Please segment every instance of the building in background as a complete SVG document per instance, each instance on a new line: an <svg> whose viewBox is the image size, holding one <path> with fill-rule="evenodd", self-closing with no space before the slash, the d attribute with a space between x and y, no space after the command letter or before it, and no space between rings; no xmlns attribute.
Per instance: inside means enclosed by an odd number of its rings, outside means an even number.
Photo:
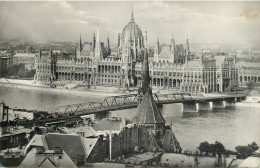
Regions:
<svg viewBox="0 0 260 168"><path fill-rule="evenodd" d="M260 83L260 63L252 62L248 62L240 61L242 62L238 62L237 64L239 79L239 86L242 87L247 87L247 83L251 81L259 85Z"/></svg>
<svg viewBox="0 0 260 168"><path fill-rule="evenodd" d="M109 37L106 41L106 44L100 41L100 34L99 29L93 36L92 42L82 42L81 36L74 58L57 57L52 51L46 51L50 53L43 56L43 52L36 58L36 68L35 83L57 87L63 87L69 84L78 85L86 85L85 89L97 85L118 87L120 89L126 90L130 88L141 87L142 83L142 62L147 44L147 32L143 35L142 31L139 26L135 23L133 12L132 13L130 21L124 28L121 34L118 35L118 47L115 49L110 49ZM212 56L209 60L205 58L202 52L200 59L195 59L195 54L190 51L189 40L187 36L186 44L175 44L175 40L172 37L170 45L160 44L158 39L152 52L154 57L149 59L149 72L151 77L150 81L151 87L156 87L159 89L173 89L184 92L189 92L196 94L203 92L225 92L232 82L236 83L236 69L233 63L235 58L227 57L223 59Z"/></svg>
<svg viewBox="0 0 260 168"><path fill-rule="evenodd" d="M30 70L35 69L35 62L36 54L34 53L16 53L13 57L13 64L16 65L23 64L25 67L25 69Z"/></svg>

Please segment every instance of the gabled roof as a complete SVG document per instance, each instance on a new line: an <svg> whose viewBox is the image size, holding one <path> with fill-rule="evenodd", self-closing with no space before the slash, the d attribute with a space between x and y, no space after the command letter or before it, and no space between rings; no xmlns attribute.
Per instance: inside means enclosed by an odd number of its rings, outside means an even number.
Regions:
<svg viewBox="0 0 260 168"><path fill-rule="evenodd" d="M29 152L30 151L32 147L44 147L44 149L48 149L48 146L44 135L41 135L38 134L34 135L34 136L28 144L25 149L25 154Z"/></svg>
<svg viewBox="0 0 260 168"><path fill-rule="evenodd" d="M76 166L64 150L60 153L58 153L53 150L43 150L42 152L38 152L37 149L38 148L33 148L26 156L22 162L19 166L20 168L27 167L25 168L32 167L32 168L39 167L51 168L54 167L61 167L76 168Z"/></svg>
<svg viewBox="0 0 260 168"><path fill-rule="evenodd" d="M47 134L46 137L46 139L49 149L52 150L56 147L61 147L71 158L72 159L77 159L79 155L81 156L85 156L86 154L83 148L82 149L82 144L81 137L76 135L58 134Z"/></svg>
<svg viewBox="0 0 260 168"><path fill-rule="evenodd" d="M164 118L162 117L161 113L158 108L152 95L152 93L151 89L148 89L147 93L143 96L143 99L140 105L139 106L134 118L132 120L133 123L137 123L152 124L164 124L165 122Z"/></svg>
<svg viewBox="0 0 260 168"><path fill-rule="evenodd" d="M57 147L59 147L64 150L69 157L74 160L78 158L78 156L83 156L87 158L90 155L93 148L96 144L98 140L98 138L85 138L77 135L65 134L48 133L47 135L35 135L34 137L29 143L26 147L25 152L26 153L30 152L35 147L42 147L46 150L53 150Z"/></svg>

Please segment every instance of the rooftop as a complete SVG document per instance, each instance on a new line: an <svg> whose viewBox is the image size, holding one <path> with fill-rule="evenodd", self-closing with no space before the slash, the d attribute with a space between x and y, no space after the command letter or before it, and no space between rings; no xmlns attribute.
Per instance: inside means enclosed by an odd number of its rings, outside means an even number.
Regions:
<svg viewBox="0 0 260 168"><path fill-rule="evenodd" d="M17 53L13 56L16 57L28 57L33 58L37 55L34 53Z"/></svg>
<svg viewBox="0 0 260 168"><path fill-rule="evenodd" d="M65 151L72 160L76 159L80 156L84 156L86 158L91 152L98 140L98 138L85 138L77 135L65 134L61 134L49 133L46 135L35 135L33 138L26 147L26 153L27 153L34 147L42 147L46 150L53 150L57 147L59 147Z"/></svg>
<svg viewBox="0 0 260 168"><path fill-rule="evenodd" d="M93 137L97 136L97 134L95 130L94 131L93 127L88 126L86 127L82 127L72 128L68 128L66 127L60 128L61 131L67 134L82 135L80 136L87 137Z"/></svg>
<svg viewBox="0 0 260 168"><path fill-rule="evenodd" d="M95 131L108 131L106 130L115 131L119 131L124 127L125 127L126 124L125 119L117 118L105 118L101 120L96 123L93 127Z"/></svg>
<svg viewBox="0 0 260 168"><path fill-rule="evenodd" d="M162 117L161 113L158 108L152 95L152 91L149 89L145 95L144 94L143 99L140 105L139 106L134 118L132 120L133 123L137 123L152 124L164 124L165 122L164 118Z"/></svg>
<svg viewBox="0 0 260 168"><path fill-rule="evenodd" d="M66 153L65 151L61 150L58 151L54 150L43 150L39 151L39 149L35 148L28 153L22 162L19 167L50 167L48 168L55 167L70 167L72 168L77 167Z"/></svg>

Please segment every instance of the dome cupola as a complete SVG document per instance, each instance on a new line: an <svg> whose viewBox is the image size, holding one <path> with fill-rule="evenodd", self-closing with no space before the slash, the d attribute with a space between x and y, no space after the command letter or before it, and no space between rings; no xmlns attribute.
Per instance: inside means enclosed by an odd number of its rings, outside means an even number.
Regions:
<svg viewBox="0 0 260 168"><path fill-rule="evenodd" d="M132 13L130 22L125 26L122 32L120 39L121 40L120 45L121 46L129 45L130 42L130 46L133 46L135 42L135 44L136 46L140 46L142 48L144 45L143 39L142 32L139 26L135 23L134 18L133 10L132 8Z"/></svg>

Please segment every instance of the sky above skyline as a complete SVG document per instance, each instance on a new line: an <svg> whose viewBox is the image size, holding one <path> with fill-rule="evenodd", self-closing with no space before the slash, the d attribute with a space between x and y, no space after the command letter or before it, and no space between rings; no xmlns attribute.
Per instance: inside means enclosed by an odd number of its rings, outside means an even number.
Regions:
<svg viewBox="0 0 260 168"><path fill-rule="evenodd" d="M117 35L122 32L125 25L130 21L131 11L131 4L133 4L135 22L141 27L143 34L147 28L148 36L148 44L154 44L158 36L161 43L170 43L171 36L175 38L176 43L185 43L188 34L191 43L205 43L228 44L247 44L260 43L260 2L164 2L153 1L147 2L81 2L61 2L46 1L44 2L0 2L0 39L3 40L15 39L45 41L78 41L81 33L82 41L91 41L93 34L99 26L100 31L101 41L105 41L106 37L109 35L111 43L117 44Z"/></svg>

